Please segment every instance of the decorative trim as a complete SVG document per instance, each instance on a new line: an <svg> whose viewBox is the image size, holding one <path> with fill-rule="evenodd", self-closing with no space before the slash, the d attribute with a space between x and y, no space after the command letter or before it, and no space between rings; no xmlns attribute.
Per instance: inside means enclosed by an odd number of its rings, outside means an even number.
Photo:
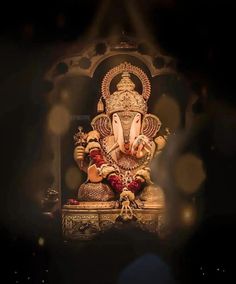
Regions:
<svg viewBox="0 0 236 284"><path fill-rule="evenodd" d="M110 86L111 82L115 76L126 71L127 72L133 74L138 77L142 84L143 89L142 91L142 95L145 100L148 100L150 96L151 92L151 85L149 80L146 74L139 68L127 62L124 62L117 66L109 70L109 71L105 76L102 82L101 90L103 98L106 100L110 95Z"/></svg>

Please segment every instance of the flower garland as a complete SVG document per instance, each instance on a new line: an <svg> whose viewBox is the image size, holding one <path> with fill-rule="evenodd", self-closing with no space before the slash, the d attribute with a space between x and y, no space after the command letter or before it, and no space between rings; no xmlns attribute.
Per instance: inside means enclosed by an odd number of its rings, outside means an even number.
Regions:
<svg viewBox="0 0 236 284"><path fill-rule="evenodd" d="M116 174L115 171L112 171L112 172L108 174L106 178L109 183L114 190L118 193L120 193L125 189L132 191L133 193L137 193L142 187L145 181L142 177L138 177L138 176L126 186L123 184L122 180L119 175ZM102 155L101 150L100 148L93 148L89 150L89 155L93 162L96 166L97 168L101 168L102 166L106 164L106 163Z"/></svg>

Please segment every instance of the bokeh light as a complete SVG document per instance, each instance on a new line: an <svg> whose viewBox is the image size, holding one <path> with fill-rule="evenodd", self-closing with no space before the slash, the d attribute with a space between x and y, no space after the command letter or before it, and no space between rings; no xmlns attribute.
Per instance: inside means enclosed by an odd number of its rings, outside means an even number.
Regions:
<svg viewBox="0 0 236 284"><path fill-rule="evenodd" d="M64 89L62 89L60 95L61 99L63 102L67 102L69 99L70 98L68 90Z"/></svg>
<svg viewBox="0 0 236 284"><path fill-rule="evenodd" d="M197 215L195 207L192 205L188 204L184 206L183 206L181 210L181 221L184 223L182 224L189 225L193 225L195 223Z"/></svg>
<svg viewBox="0 0 236 284"><path fill-rule="evenodd" d="M203 163L199 158L194 155L190 153L188 153L179 157L176 162L174 168L174 176L176 184L183 192L191 194L198 190L200 186L205 179L206 176L203 167Z"/></svg>
<svg viewBox="0 0 236 284"><path fill-rule="evenodd" d="M174 130L178 128L180 124L180 109L178 104L174 99L169 96L165 94L163 94L156 104L154 110L155 114L157 114L161 121L171 129Z"/></svg>
<svg viewBox="0 0 236 284"><path fill-rule="evenodd" d="M38 242L39 246L44 246L45 242L44 238L40 237L39 236Z"/></svg>
<svg viewBox="0 0 236 284"><path fill-rule="evenodd" d="M48 126L51 131L55 134L59 135L63 134L68 130L70 123L70 114L68 110L68 109L61 105L55 105L51 110L48 117Z"/></svg>
<svg viewBox="0 0 236 284"><path fill-rule="evenodd" d="M82 180L81 174L79 169L77 167L73 166L71 166L66 172L65 177L65 181L68 188L73 190L77 189L80 184Z"/></svg>

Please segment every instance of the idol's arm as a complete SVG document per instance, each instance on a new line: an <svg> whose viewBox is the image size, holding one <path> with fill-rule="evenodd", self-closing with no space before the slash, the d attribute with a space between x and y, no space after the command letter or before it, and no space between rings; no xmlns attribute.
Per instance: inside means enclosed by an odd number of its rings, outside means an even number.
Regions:
<svg viewBox="0 0 236 284"><path fill-rule="evenodd" d="M167 141L167 137L165 136L159 135L161 136L157 136L154 140L154 142L156 146L155 153L158 153L162 151L166 145Z"/></svg>
<svg viewBox="0 0 236 284"><path fill-rule="evenodd" d="M74 159L80 169L81 170L87 173L87 171L89 164L88 154L85 153L85 147L81 146L77 146L74 150Z"/></svg>

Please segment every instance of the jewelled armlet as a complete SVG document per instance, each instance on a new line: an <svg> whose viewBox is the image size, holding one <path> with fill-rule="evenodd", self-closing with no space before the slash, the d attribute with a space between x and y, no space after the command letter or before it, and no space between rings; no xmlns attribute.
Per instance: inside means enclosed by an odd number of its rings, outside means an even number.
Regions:
<svg viewBox="0 0 236 284"><path fill-rule="evenodd" d="M85 150L86 153L89 153L91 150L97 148L95 149L100 149L101 147L99 143L97 142L96 142L92 141L94 142L89 142L86 147Z"/></svg>

